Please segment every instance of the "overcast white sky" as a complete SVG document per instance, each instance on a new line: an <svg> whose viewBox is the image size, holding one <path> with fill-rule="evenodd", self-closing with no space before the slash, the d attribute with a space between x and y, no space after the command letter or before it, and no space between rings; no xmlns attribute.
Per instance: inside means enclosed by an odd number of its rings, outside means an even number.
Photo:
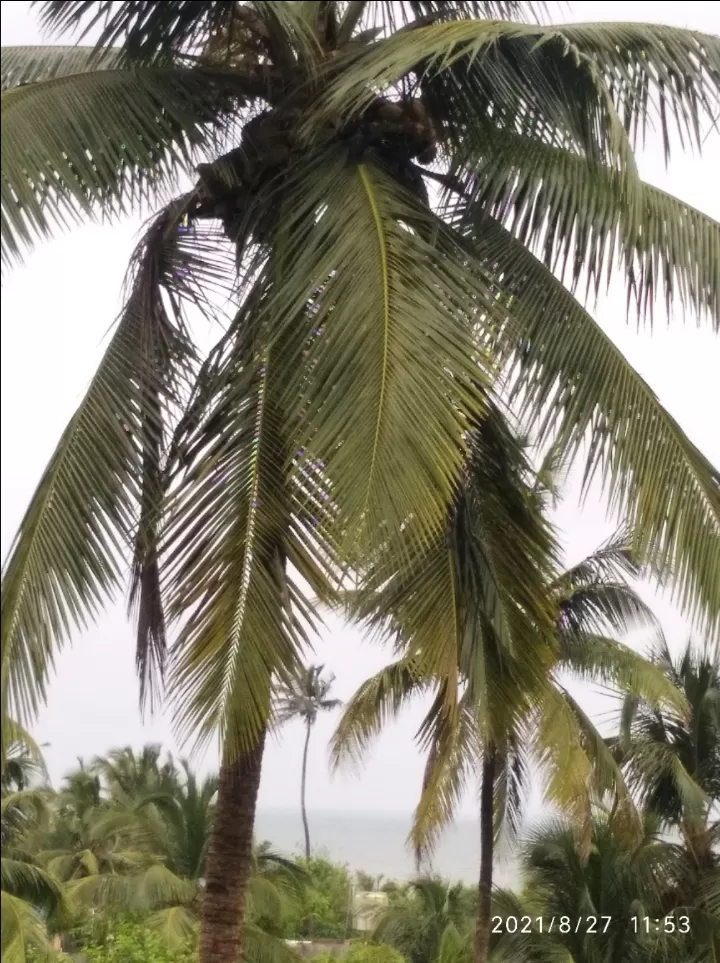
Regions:
<svg viewBox="0 0 720 963"><path fill-rule="evenodd" d="M122 280L140 225L139 219L111 227L87 226L37 248L22 267L9 272L2 289L2 550L3 558L34 488L64 426L81 397L103 350L103 338L117 314ZM138 712L132 631L120 602L93 627L77 635L59 658L48 704L39 721L36 735L49 744L46 753L52 776L57 780L81 756L89 758L113 746L158 741L176 751L168 719L162 716L143 726ZM720 463L720 339L677 318L668 326L659 319L652 336L627 323L622 292L603 297L595 315L697 445L716 465ZM310 808L409 812L417 800L423 764L411 741L422 711L418 707L384 734L360 779L349 773L331 779L327 771L327 744L335 718L320 720L311 750ZM720 136L711 135L702 158L677 155L667 172L657 143L651 143L640 161L643 177L720 220ZM624 20L661 22L720 33L720 5L715 3L579 2L564 18L588 21ZM346 699L366 676L383 666L388 654L364 641L358 631L329 616L326 630L316 646L316 659L336 675L336 697ZM288 728L266 753L260 797L261 807L295 807L303 733L299 726ZM612 531L599 498L579 510L576 487L571 481L567 498L557 515L570 563L588 552ZM33 44L41 40L29 2L2 2L2 45ZM687 625L663 599L656 604L672 646L678 648L688 635ZM607 709L605 700L589 692L587 698L597 712ZM474 797L465 801L463 814L475 814ZM209 753L203 766L216 764Z"/></svg>

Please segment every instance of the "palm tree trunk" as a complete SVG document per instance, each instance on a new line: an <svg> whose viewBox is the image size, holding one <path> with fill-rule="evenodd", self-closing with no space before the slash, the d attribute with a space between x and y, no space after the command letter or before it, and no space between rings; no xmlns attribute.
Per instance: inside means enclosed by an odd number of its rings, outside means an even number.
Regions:
<svg viewBox="0 0 720 963"><path fill-rule="evenodd" d="M264 730L253 749L241 755L231 764L223 763L220 769L216 807L206 867L206 882L203 900L198 963L240 963L244 942L246 889L251 865L254 821L265 739Z"/></svg>
<svg viewBox="0 0 720 963"><path fill-rule="evenodd" d="M309 862L311 854L309 827L306 808L306 789L307 769L308 753L311 730L311 725L309 721L306 725L306 735L303 754L301 778L301 812L303 824L305 840L305 857Z"/></svg>
<svg viewBox="0 0 720 963"><path fill-rule="evenodd" d="M480 839L481 845L478 893L478 904L475 939L475 963L487 963L489 950L491 921L491 900L493 873L494 835L494 786L496 767L496 749L491 745L486 748L483 761L480 806Z"/></svg>

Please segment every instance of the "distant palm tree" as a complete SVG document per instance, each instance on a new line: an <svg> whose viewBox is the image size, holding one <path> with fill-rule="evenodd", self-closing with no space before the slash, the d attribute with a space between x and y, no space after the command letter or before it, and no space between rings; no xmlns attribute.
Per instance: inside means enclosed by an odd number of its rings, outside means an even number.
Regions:
<svg viewBox="0 0 720 963"><path fill-rule="evenodd" d="M399 895L383 914L378 922L373 935L374 939L394 945L411 963L434 963L442 956L446 959L451 956L450 949L458 950L461 944L466 950L470 934L468 910L464 887L460 884L450 885L442 879L431 876L421 876L409 883L405 891Z"/></svg>
<svg viewBox="0 0 720 963"><path fill-rule="evenodd" d="M147 744L137 753L130 746L111 750L106 756L94 759L90 769L101 777L111 795L121 794L127 797L139 798L144 795L173 790L177 782L177 771L169 753L164 763L160 761L162 750L159 744Z"/></svg>
<svg viewBox="0 0 720 963"><path fill-rule="evenodd" d="M61 883L39 864L29 842L29 835L47 822L49 793L43 789L29 789L28 785L37 775L45 775L45 767L40 749L26 732L11 720L3 721L3 763L1 784L0 839L2 854L0 861L0 898L2 921L0 948L3 963L26 963L32 953L38 953L37 958L43 958L51 951L44 919L62 905Z"/></svg>
<svg viewBox="0 0 720 963"><path fill-rule="evenodd" d="M311 733L319 713L332 711L341 705L341 700L328 698L335 676L322 677L323 665L305 667L298 675L283 686L277 698L277 718L279 724L296 719L302 719L306 728L301 777L301 810L305 839L305 858L309 861L311 854L309 827L306 808L306 789L308 752Z"/></svg>

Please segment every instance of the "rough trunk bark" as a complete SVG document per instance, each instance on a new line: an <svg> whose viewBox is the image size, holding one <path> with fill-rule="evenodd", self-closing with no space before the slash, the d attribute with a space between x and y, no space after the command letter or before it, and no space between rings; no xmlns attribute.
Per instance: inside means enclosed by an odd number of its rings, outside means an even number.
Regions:
<svg viewBox="0 0 720 963"><path fill-rule="evenodd" d="M253 750L243 754L232 764L223 763L220 769L216 808L206 867L206 882L203 900L198 959L199 963L237 963L241 960L244 940L246 889L251 866L254 820L265 740L264 731Z"/></svg>
<svg viewBox="0 0 720 963"><path fill-rule="evenodd" d="M493 873L494 835L494 786L496 766L496 755L494 747L490 746L486 749L483 761L480 806L480 840L481 844L479 881L478 888L478 904L475 940L475 963L487 963L489 951L491 922L491 900Z"/></svg>
<svg viewBox="0 0 720 963"><path fill-rule="evenodd" d="M307 722L306 729L306 735L302 762L301 783L301 812L303 824L305 840L305 857L309 862L311 854L309 827L306 808L306 787L307 769L308 753L311 730L311 725Z"/></svg>

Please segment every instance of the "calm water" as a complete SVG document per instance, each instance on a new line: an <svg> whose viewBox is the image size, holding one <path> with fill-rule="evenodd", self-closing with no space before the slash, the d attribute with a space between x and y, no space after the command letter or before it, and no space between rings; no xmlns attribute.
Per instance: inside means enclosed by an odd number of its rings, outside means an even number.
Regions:
<svg viewBox="0 0 720 963"><path fill-rule="evenodd" d="M376 877L382 874L385 878L406 879L415 875L414 857L405 844L410 826L410 816L401 814L316 812L308 813L313 851ZM433 858L432 869L445 877L471 883L476 882L479 863L479 828L473 821L459 821L446 832ZM303 847L303 831L299 811L265 809L258 812L256 819L256 838L270 840L276 849L289 853L300 853ZM497 885L510 886L517 881L517 871L507 859L501 859L496 866Z"/></svg>

